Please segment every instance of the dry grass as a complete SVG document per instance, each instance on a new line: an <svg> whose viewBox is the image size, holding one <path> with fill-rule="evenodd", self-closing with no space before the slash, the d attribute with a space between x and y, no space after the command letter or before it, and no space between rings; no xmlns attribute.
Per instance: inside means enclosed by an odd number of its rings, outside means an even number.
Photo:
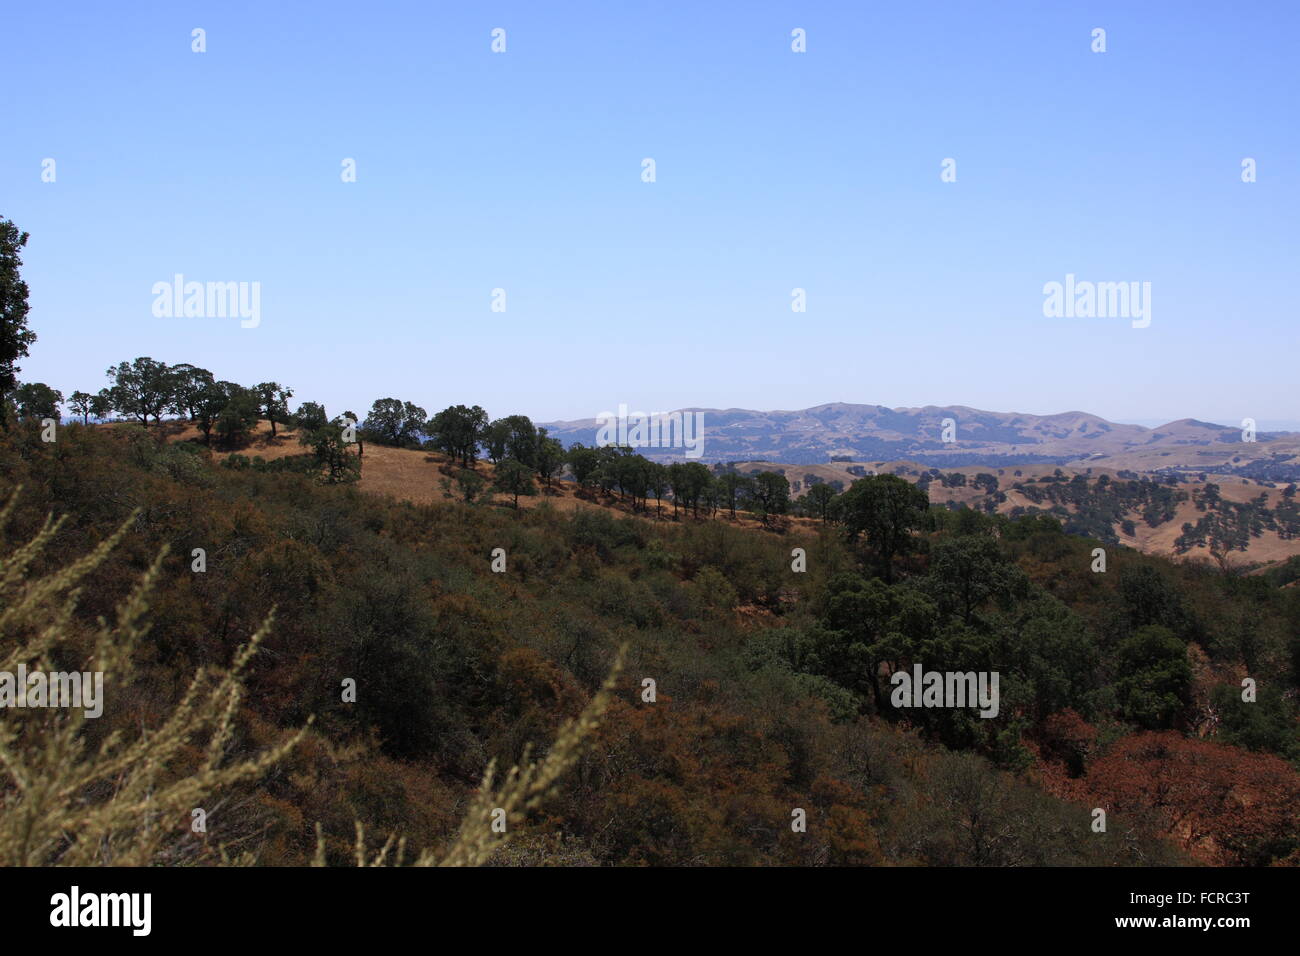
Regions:
<svg viewBox="0 0 1300 956"><path fill-rule="evenodd" d="M201 861L205 855L222 853L186 837L192 811L236 784L256 779L298 743L304 730L249 760L226 759L242 694L242 673L272 623L269 618L241 649L224 675L197 671L177 708L157 727L128 736L117 730L89 746L84 707L7 708L0 729L0 866L99 865L132 866ZM74 617L79 590L121 541L135 514L114 534L87 555L44 577L30 577L29 568L58 532L63 520L48 519L37 535L0 558L0 671L13 673L21 663L29 672L66 670L54 662L75 653L69 638L84 629ZM101 620L91 636L94 651L77 670L104 673L104 695L120 693L134 681L133 652L148 629L143 617L164 556L161 552L120 607L113 625ZM0 512L0 532L5 528L17 497L16 491ZM194 747L203 747L195 766Z"/></svg>
<svg viewBox="0 0 1300 956"><path fill-rule="evenodd" d="M459 465L452 466L448 457L439 453L413 449L401 449L367 443L364 447L362 475L357 487L362 491L423 505L445 502L458 498L452 474L460 469ZM564 512L595 508L652 521L673 521L674 514L671 502L665 501L659 513L652 498L649 511L633 511L630 503L613 496L580 494L574 482L554 481L549 489L538 483L536 495L519 497L520 508L529 509L545 505ZM247 447L239 449L238 454L271 460L305 453L294 430L278 427L273 439L267 422L261 421L257 426ZM162 432L169 441L202 441L201 433L190 423L166 422ZM787 530L815 535L818 522L812 519L788 518L783 521ZM761 529L761 522L740 511L734 520L729 513L719 512L717 520L724 520L739 527ZM474 468L490 487L495 469L489 461L478 461ZM498 493L486 495L479 500L502 506L512 506L512 496ZM695 520L680 510L675 520ZM217 451L213 453L219 460L231 453Z"/></svg>

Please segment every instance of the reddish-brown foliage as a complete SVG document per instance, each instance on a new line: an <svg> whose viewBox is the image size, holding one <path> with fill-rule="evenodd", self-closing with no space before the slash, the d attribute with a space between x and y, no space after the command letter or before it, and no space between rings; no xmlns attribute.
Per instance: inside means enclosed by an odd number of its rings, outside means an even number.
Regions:
<svg viewBox="0 0 1300 956"><path fill-rule="evenodd" d="M1217 743L1187 739L1174 732L1149 732L1125 737L1089 765L1083 786L1108 811L1142 817L1205 862L1233 865L1252 865L1295 839L1300 823L1300 774L1276 756L1252 753Z"/></svg>

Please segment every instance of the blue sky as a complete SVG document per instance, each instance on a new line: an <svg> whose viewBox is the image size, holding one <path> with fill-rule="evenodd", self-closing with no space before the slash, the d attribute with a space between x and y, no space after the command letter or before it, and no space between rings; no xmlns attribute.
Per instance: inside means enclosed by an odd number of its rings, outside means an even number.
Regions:
<svg viewBox="0 0 1300 956"><path fill-rule="evenodd" d="M957 404L1037 414L1079 409L1121 420L1300 420L1296 399L1300 166L1300 4L1120 3L125 3L10 4L0 40L10 79L0 92L0 212L33 234L25 258L37 342L21 379L96 391L109 364L139 355L198 364L246 385L276 378L335 413L392 395L434 410L458 401L543 420L589 417L623 403L640 410L704 407L799 408L833 400L891 405ZM1151 282L1151 325L1140 330L1123 318L1044 318L1042 286L1070 273L1082 280ZM261 282L261 324L246 330L235 318L155 318L151 286L180 273L189 280ZM192 28L207 30L207 53L191 53ZM1258 182L1241 182L1242 158L1257 160ZM807 53L790 51L792 29L807 31ZM957 182L940 182L941 161L956 159ZM793 288L807 290L807 312L791 312ZM506 289L507 312L491 312L492 289ZM357 161L356 183L339 179L345 157ZM489 49L495 27L506 29L506 53ZM1106 29L1106 53L1090 51L1095 27ZM41 182L43 159L56 159L57 181ZM656 182L641 182L644 157L656 160Z"/></svg>

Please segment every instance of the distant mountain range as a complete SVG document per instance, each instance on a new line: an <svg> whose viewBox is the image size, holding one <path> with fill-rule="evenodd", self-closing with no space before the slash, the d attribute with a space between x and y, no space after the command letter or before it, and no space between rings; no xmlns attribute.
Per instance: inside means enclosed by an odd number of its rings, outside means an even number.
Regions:
<svg viewBox="0 0 1300 956"><path fill-rule="evenodd" d="M865 404L831 403L796 411L689 408L677 412L702 424L703 436L698 455L688 456L681 443L669 448L631 442L642 455L661 460L682 460L693 456L704 462L766 460L793 464L818 463L834 460L887 461L906 459L933 466L991 463L1063 464L1104 459L1109 466L1145 471L1173 468L1233 467L1251 463L1278 463L1285 467L1300 466L1300 434L1292 432L1257 432L1254 442L1243 441L1242 429L1191 419L1178 420L1153 428L1112 422L1078 410L1051 415L993 412L962 406L889 407ZM568 446L576 442L595 444L604 421L590 420L544 423L551 434ZM637 424L629 414L629 429Z"/></svg>

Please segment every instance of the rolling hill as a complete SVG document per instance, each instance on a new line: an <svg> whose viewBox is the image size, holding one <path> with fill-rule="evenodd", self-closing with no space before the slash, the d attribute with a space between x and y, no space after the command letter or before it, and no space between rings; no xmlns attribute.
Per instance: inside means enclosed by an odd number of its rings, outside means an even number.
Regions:
<svg viewBox="0 0 1300 956"><path fill-rule="evenodd" d="M1095 464L1059 467L1052 465L966 465L941 470L913 459L809 464L757 460L727 463L745 475L774 470L788 478L792 498L801 498L814 483L827 482L843 488L865 475L887 473L925 484L932 503L1010 515L1041 512L1057 515L1069 530L1152 554L1222 560L1232 564L1270 564L1300 554L1300 537L1287 529L1294 523L1283 485L1212 471L1179 475L1138 472ZM446 456L420 449L402 449L367 443L359 490L423 505L458 498ZM580 491L572 481L560 480L519 501L523 509L545 505L563 512L591 508L631 514L635 511L619 496ZM304 453L294 430L281 427L274 438L263 420L239 454L271 461ZM171 422L165 426L170 441L200 442L200 434L191 423ZM508 497L490 493L493 465L480 459L475 468L488 484L483 496L508 504ZM797 533L814 533L816 524L812 518L787 518L787 528ZM644 517L672 517L671 495L658 512ZM742 513L730 523L756 527L761 523ZM975 481L982 473L996 480L997 488L976 486ZM1127 498L1114 492L1130 486L1142 493ZM1202 535L1185 533L1189 525L1206 529ZM1235 537L1235 547L1226 547L1227 537ZM228 458L229 452L216 452L218 460ZM1152 506L1152 496L1160 498L1161 507Z"/></svg>
<svg viewBox="0 0 1300 956"><path fill-rule="evenodd" d="M934 406L898 408L864 404L832 403L795 411L689 408L671 414L698 414L703 430L700 461L769 461L797 464L825 463L837 459L856 461L909 459L931 466L1038 464L1063 465L1081 461L1137 471L1180 469L1230 471L1252 467L1295 471L1300 478L1300 433L1258 433L1254 442L1243 441L1241 430L1188 418L1154 428L1112 422L1078 410L1050 415L992 412L964 406ZM600 421L586 420L544 423L550 434L568 446L576 442L596 444ZM650 458L680 460L688 456L679 442L675 447L636 446L638 451ZM943 441L947 420L951 420L953 441Z"/></svg>

